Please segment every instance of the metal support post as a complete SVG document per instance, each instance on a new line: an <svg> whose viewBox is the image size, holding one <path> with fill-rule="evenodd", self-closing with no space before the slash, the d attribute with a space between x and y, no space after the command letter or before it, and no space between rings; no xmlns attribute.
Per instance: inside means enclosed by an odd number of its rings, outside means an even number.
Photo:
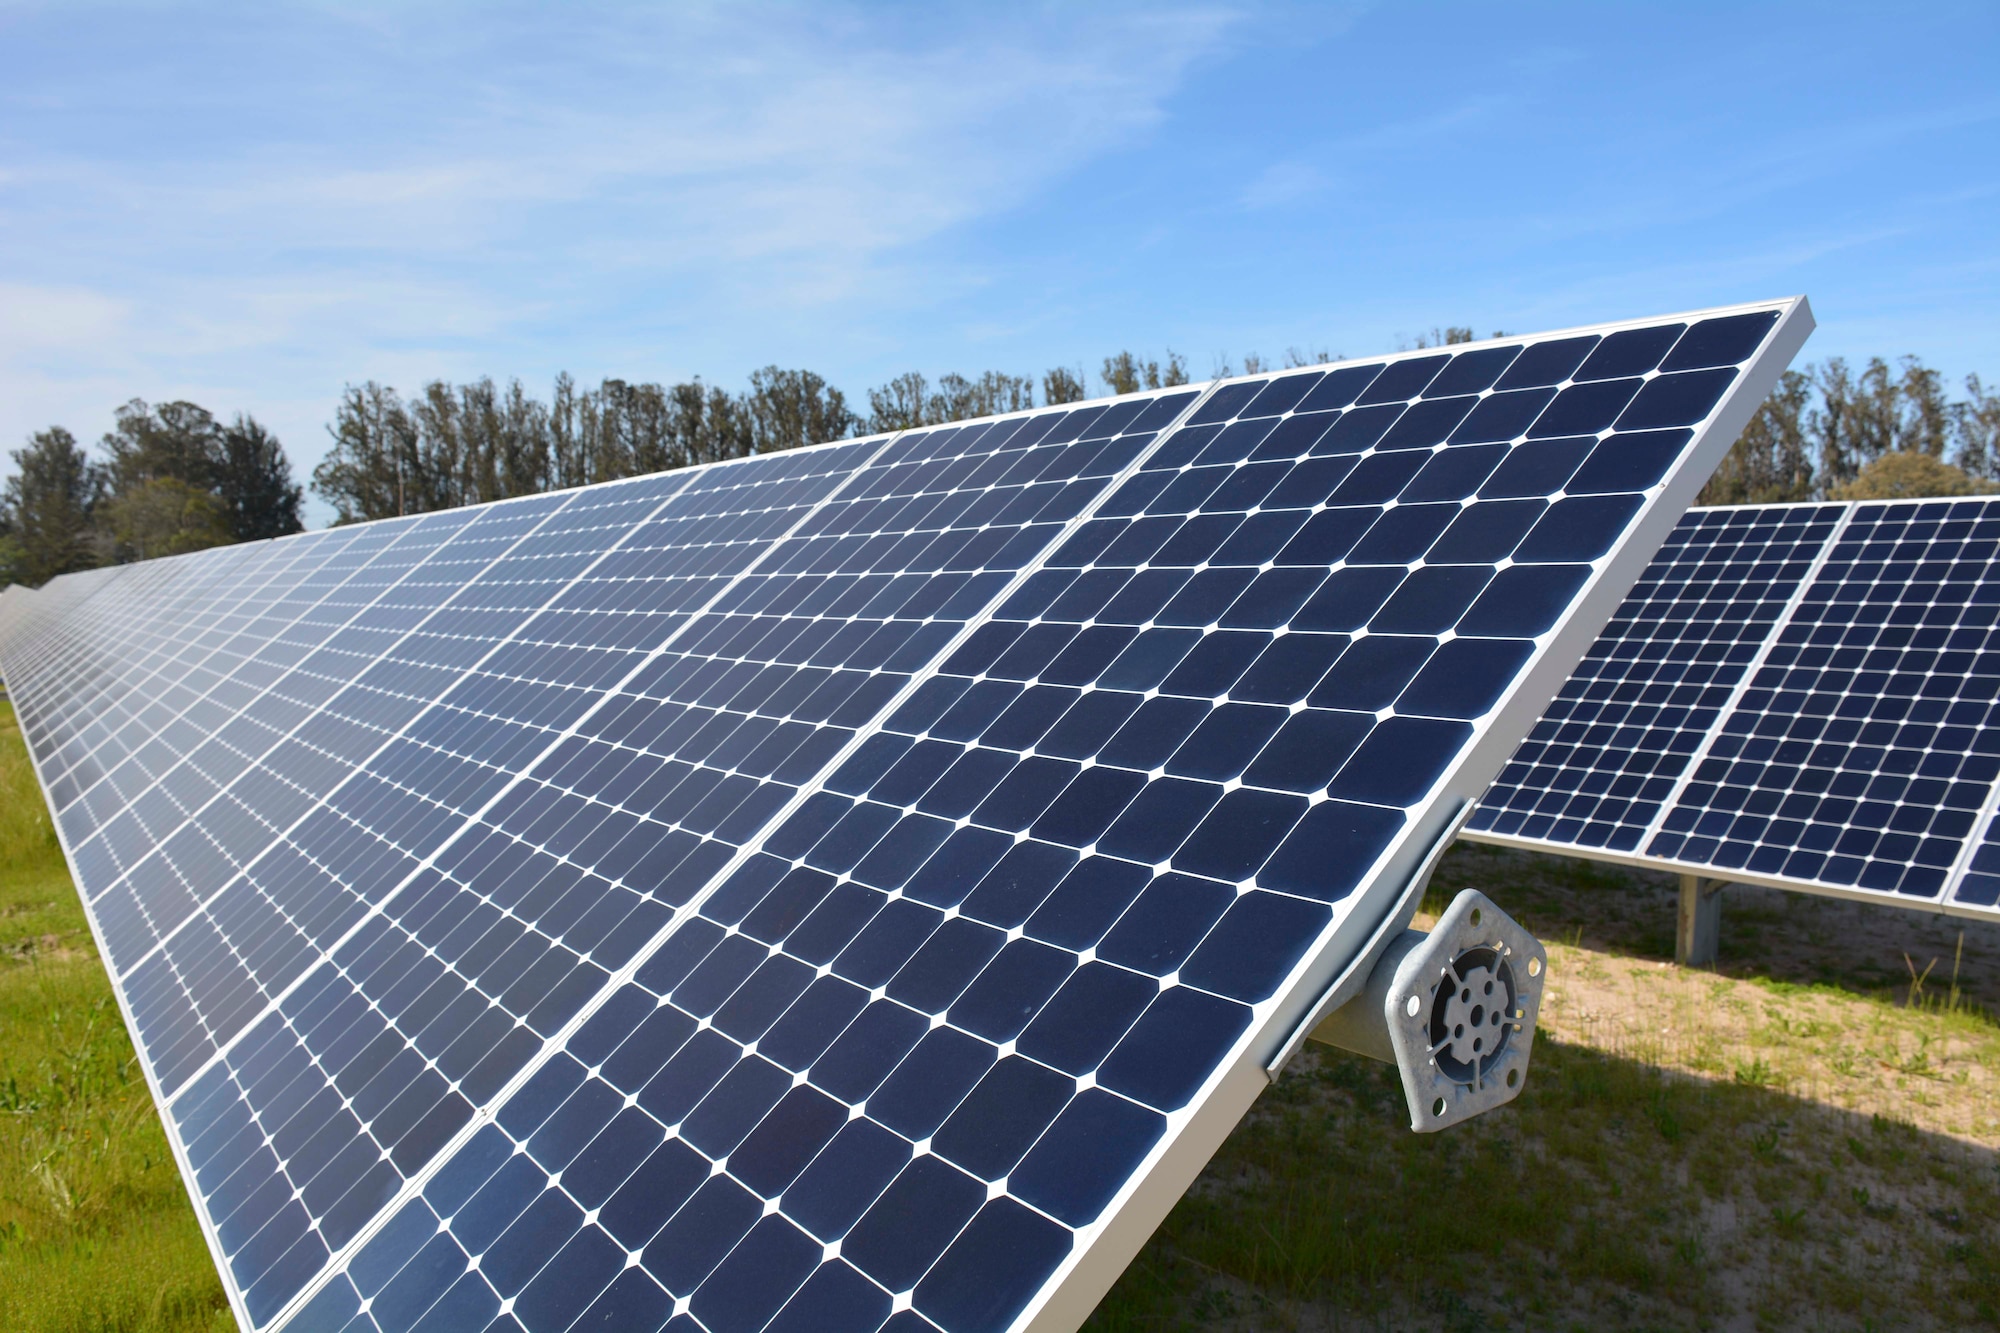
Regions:
<svg viewBox="0 0 2000 1333"><path fill-rule="evenodd" d="M1712 966L1717 960L1721 909L1720 893L1726 882L1683 873L1680 877L1675 953L1677 963L1683 966L1698 967Z"/></svg>

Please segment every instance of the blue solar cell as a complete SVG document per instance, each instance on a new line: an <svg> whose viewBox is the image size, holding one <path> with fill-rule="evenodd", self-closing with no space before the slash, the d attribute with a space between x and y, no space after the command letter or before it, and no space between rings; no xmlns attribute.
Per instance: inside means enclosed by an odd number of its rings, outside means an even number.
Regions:
<svg viewBox="0 0 2000 1333"><path fill-rule="evenodd" d="M1220 1134L1202 1090L1265 1047L1302 986L1325 983L1331 927L1379 902L1433 808L1498 767L1491 720L1514 692L1555 686L1551 635L1672 486L1692 490L1699 425L1774 377L1776 309L1427 353L927 430L169 561L0 604L0 657L239 1308L253 1327L536 1327L628 1321L679 1328L1008 1328L1057 1282L1108 1282L1080 1264L1135 1175Z"/></svg>

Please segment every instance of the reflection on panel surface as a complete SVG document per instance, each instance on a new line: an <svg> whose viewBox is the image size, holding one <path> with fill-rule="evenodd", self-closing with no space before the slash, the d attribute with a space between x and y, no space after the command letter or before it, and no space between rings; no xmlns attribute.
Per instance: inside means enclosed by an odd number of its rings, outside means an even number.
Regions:
<svg viewBox="0 0 2000 1333"><path fill-rule="evenodd" d="M1790 303L1304 370L920 431L148 564L0 601L0 653L64 839L241 1313L258 1328L988 1329L1012 1327L1123 1262L1106 1231L1145 1177L1212 1134L1218 1091L1325 980L1442 809L1488 781L1588 639L1570 623L1631 577L1724 446L1710 426L1747 413L1804 329L1803 308ZM1775 540L1761 531L1708 538L1714 552Z"/></svg>

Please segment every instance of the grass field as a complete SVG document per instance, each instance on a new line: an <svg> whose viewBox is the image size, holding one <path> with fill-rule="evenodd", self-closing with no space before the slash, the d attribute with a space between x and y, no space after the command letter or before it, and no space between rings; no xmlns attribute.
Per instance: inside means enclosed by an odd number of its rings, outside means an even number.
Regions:
<svg viewBox="0 0 2000 1333"><path fill-rule="evenodd" d="M1513 1106L1437 1136L1410 1135L1393 1070L1310 1045L1237 1131L1091 1320L1100 1333L1194 1329L1935 1329L2000 1325L2000 1095L2000 932L1927 918L1782 894L1729 890L1720 969L1693 973L1670 966L1672 895L1663 878L1462 845L1447 858L1426 908L1436 912L1459 887L1480 886L1550 944L1551 976L1529 1084ZM0 706L0 1331L227 1330L231 1319L66 872L10 712Z"/></svg>
<svg viewBox="0 0 2000 1333"><path fill-rule="evenodd" d="M0 703L0 1118L0 1328L12 1333L122 1333L126 1330L195 1331L235 1327L87 927L9 707Z"/></svg>

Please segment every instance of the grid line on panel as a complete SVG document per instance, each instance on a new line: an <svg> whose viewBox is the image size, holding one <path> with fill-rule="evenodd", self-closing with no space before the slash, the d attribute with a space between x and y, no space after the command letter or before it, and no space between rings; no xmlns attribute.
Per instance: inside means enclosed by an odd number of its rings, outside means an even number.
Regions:
<svg viewBox="0 0 2000 1333"><path fill-rule="evenodd" d="M804 450L801 451L804 452Z"/></svg>
<svg viewBox="0 0 2000 1333"><path fill-rule="evenodd" d="M1635 847L1650 846L1706 759L1714 749L1714 743L1746 695L1784 632L1820 575L1854 512L1851 506L1841 506L1831 527L1821 539L1806 572L1784 599L1784 606L1770 625L1725 704L1720 707L1673 787L1647 824Z"/></svg>
<svg viewBox="0 0 2000 1333"><path fill-rule="evenodd" d="M124 681L99 674L86 675L66 674L44 704L42 725L34 726L31 733L47 752L46 762L62 769L54 775L57 787L78 760L71 753L82 729L96 729L105 740L116 730L112 721L99 712L85 711L85 700L101 702L115 693L128 696L131 690L122 688ZM183 575L200 567L184 562L167 562L160 569L139 571L133 579L120 583L121 593L135 594L150 591L149 584L171 583L175 574ZM156 634L150 624L131 624L119 642L129 650L139 636L151 636L146 648L155 658L150 675L172 664L165 652L169 642ZM93 623L104 625L107 616L116 616L116 605L92 596L69 622L73 637L82 638ZM232 550L232 560L218 562L231 569L243 553ZM183 597L197 590L172 590L169 595ZM35 672L26 683L32 688ZM49 664L52 670L57 659L51 658Z"/></svg>
<svg viewBox="0 0 2000 1333"><path fill-rule="evenodd" d="M84 572L57 580L39 590L16 589L23 601L11 631L0 649L10 657L22 652L39 652L36 636L55 629L58 609L80 608L105 589L114 586L136 567L128 565L118 565ZM75 588L61 586L70 578L80 582Z"/></svg>
<svg viewBox="0 0 2000 1333"><path fill-rule="evenodd" d="M164 970L156 969L150 977L126 981L120 989L136 996L142 993L149 998L154 1022L162 1022L161 1006L172 1006L175 1011L191 1017L212 1044L216 1030L215 1015L198 1004L194 973L190 972L187 960L177 960ZM212 980L218 961L218 952L235 965L239 992L244 988L240 983L251 979L245 971L245 958L225 935L219 934L212 923L205 923L204 941L208 957L199 960ZM400 562L397 572L381 586L392 587L408 574L412 566L420 566L435 548L435 544L423 546L415 560ZM161 1050L156 1044L148 1053L153 1064L148 1070L149 1080L164 1089L168 1081L158 1067L161 1061ZM135 1000L130 1010L140 1034L149 1034L148 1007ZM461 519L443 524L446 537L467 527L467 520ZM341 585L349 586L354 576L371 567L371 561L364 559ZM219 1261L227 1272L228 1249L218 1240ZM185 1138L173 1126L177 1148L186 1150ZM364 605L373 604L380 594L372 594L362 599ZM412 524L394 531L399 535L421 525ZM161 1102L163 1109L172 1107L171 1099L162 1095ZM194 1182L200 1177L191 1164L189 1179ZM96 922L102 935L104 924L100 918ZM116 952L108 947L107 957ZM178 1077L173 1084L178 1089Z"/></svg>
<svg viewBox="0 0 2000 1333"><path fill-rule="evenodd" d="M316 568L325 568L328 560L336 559L351 545L350 540L334 537L330 537L313 544L312 549L331 547L326 559L319 562ZM100 808L101 802L93 796L87 800L84 813L90 814L95 825L101 825L109 821ZM91 758L99 767L105 769L108 775L115 778L117 774L116 766L106 764L100 755L101 746L91 752ZM75 820L71 817L77 813L75 801L65 801L61 815L67 824L72 824ZM136 614L156 623L162 618L152 609L141 607ZM100 656L115 654L115 647L107 645L97 650ZM161 742L161 733L156 730L146 745L153 745ZM234 570L235 566L229 562L220 562L225 566L225 572ZM309 571L299 583L308 582L314 575ZM209 687L211 691L221 681L212 681ZM131 752L147 747L125 747ZM204 590L216 580L211 579L208 584L203 585ZM211 621L210 625L219 625L221 621ZM73 765L69 771L73 774L76 770ZM114 790L123 791L123 787L114 787ZM123 798L129 802L130 796ZM129 783L130 773L126 775ZM232 635L232 639L240 636ZM127 614L134 614L128 610Z"/></svg>
<svg viewBox="0 0 2000 1333"><path fill-rule="evenodd" d="M1708 725L1699 746L1690 757L1668 795L1660 803L1634 846L1650 846L1712 750L1717 737L1743 700L1831 557L1854 514L1852 506L1841 507L1830 530L1823 536L1806 572L1790 593L1725 702Z"/></svg>
<svg viewBox="0 0 2000 1333"><path fill-rule="evenodd" d="M1684 517L1483 799L1467 830L1628 852L1642 845L1704 748L1715 723L1727 713L1822 558L1843 511L1837 505L1772 513L1761 509L1695 509Z"/></svg>
<svg viewBox="0 0 2000 1333"><path fill-rule="evenodd" d="M567 580L558 580L554 586L554 592L560 592L560 588L566 585ZM656 502L650 502L650 500L642 500L646 506L646 510L651 510L657 506ZM530 606L521 612L522 616L527 616L532 613L532 603ZM549 592L544 592L539 600L548 600ZM464 584L464 586L476 586L476 584ZM675 487L678 488L678 483ZM560 501L557 505L560 506ZM198 1167L198 1162L195 1166ZM228 1271L228 1266L225 1270Z"/></svg>
<svg viewBox="0 0 2000 1333"><path fill-rule="evenodd" d="M409 726L413 725L422 714L420 709L395 733L383 738L374 751L353 764L346 775L331 789L314 797L313 802L308 808L294 819L288 828L274 831L278 837L283 838L308 820L337 795L341 787L355 774L365 771L372 760L396 741ZM193 1082L217 1061L225 1058L244 1032L248 1031L248 1024L233 1038L221 1045L203 1066L188 1077L183 1086ZM547 512L534 528L522 533L507 549L512 550L535 536L542 526L566 511L564 505L558 505ZM369 916L365 916L341 936L325 946L324 952L330 954L336 951L355 930L360 928L372 915L379 911L382 902L386 902L393 892L393 888L389 894L384 894L382 898L370 911ZM501 651L513 640L511 635L496 640L480 660L482 662L492 655ZM550 591L546 601L552 602L561 595L562 591L576 580L572 579L567 583L560 584ZM497 552L485 565L485 570L490 570L497 566L506 555L506 551ZM678 490L677 489L656 498L657 502L653 507L655 513L661 505L666 504ZM270 1003L274 1007L281 1005L292 988L287 989L271 999ZM401 637L406 638L420 632L420 626L414 626ZM465 668L462 675L469 675L479 667L476 663ZM607 558L615 552L617 547L613 546L605 551L602 558ZM468 586L477 581L478 575L474 574L465 581ZM532 616L532 611L521 619L524 626ZM440 607L440 612L451 604L448 598ZM131 971L136 972L144 959L132 966ZM417 569L422 567L421 563L413 567L409 573L415 573ZM391 585L382 592L386 596L395 585ZM444 550L446 546L441 544L438 550ZM576 578L582 578L584 574L578 574ZM218 889L217 897L223 891ZM161 946L167 942L162 939Z"/></svg>
<svg viewBox="0 0 2000 1333"><path fill-rule="evenodd" d="M275 572L258 595L270 598L249 623L224 631L225 617L214 620L210 632L221 636L197 666L209 677L197 690L184 675L175 700L180 704L162 725L153 725L160 710L170 705L158 698L133 715L135 722L145 717L148 734L140 745L126 745L124 758L108 763L100 747L83 756L51 785L59 805L58 815L73 840L81 844L186 762L189 750L175 748L167 733L192 728L202 734L213 734L242 710L243 702L223 702L220 692L227 691L248 660L243 651L253 639L250 629L275 606L324 567L324 559L301 568L296 559ZM97 772L86 786L75 780L86 760ZM198 709L204 715L205 727L189 719ZM161 748L170 751L167 763L157 767ZM330 558L346 547L343 541L325 554ZM127 693L145 688L144 682L132 682ZM132 785L135 774L145 778L142 785ZM86 887L99 892L106 886L97 883ZM300 609L302 615L310 612L310 603ZM217 712L229 715L218 722Z"/></svg>
<svg viewBox="0 0 2000 1333"><path fill-rule="evenodd" d="M1701 747L1637 844L1598 839L1521 817L1534 796L1519 780L1530 763L1559 770L1549 786L1581 786L1592 770L1589 756L1535 750L1553 728L1545 719L1484 798L1466 838L1865 901L1937 907L1949 914L1989 917L2000 913L2000 809L1999 744L1987 694L2000 692L2000 662L1989 655L1985 603L1999 568L1992 501L1916 499L1690 511L1683 529L1735 512L1765 522L1834 513L1839 523L1736 688L1727 707L1701 729ZM1594 663L1600 670L1632 656L1615 641L1637 635L1649 588L1670 576L1671 542L1619 611L1548 715L1573 699ZM1862 642L1873 658L1859 674L1833 669L1829 645L1836 636L1851 659ZM1757 766L1744 749L1788 745L1786 764ZM1852 809L1832 820L1815 820L1818 809L1857 796ZM1844 728L1856 742L1865 727L1882 743L1846 745L1830 733ZM1684 577L1720 585L1724 575L1699 567ZM1789 673L1764 671L1773 652L1790 662ZM1710 787L1723 778L1736 791L1718 801ZM1743 833L1733 851L1717 852L1730 831ZM1801 725L1815 731L1811 748L1797 744ZM1807 643L1803 668L1787 636ZM1865 856L1863 844L1878 850L1901 841L1890 855ZM1694 589L1694 596L1729 597L1728 589ZM1899 652L1906 668L1915 653L1920 670L1892 668Z"/></svg>
<svg viewBox="0 0 2000 1333"><path fill-rule="evenodd" d="M310 803L286 829L272 829L272 833L281 839L287 835L294 829L309 819L330 801L336 797L342 788L357 773L361 773L368 767L368 763L383 751L395 743L405 729L406 729L421 715L412 715L412 720L404 722L404 727L401 727L380 740L374 751L353 765L334 787L323 793L301 793L308 796ZM437 556L442 552L446 552L450 546L450 538L446 538L431 550L425 554L423 558L402 572L398 578L389 584L384 584L384 587L371 601L361 605L348 620L348 624L352 624L357 618L381 602L401 586L406 586L406 582L415 576L420 575L420 570L424 570L432 558L432 556ZM484 565L484 568L479 572L475 572L466 578L466 584L471 584L480 578L480 572L484 572L498 566L510 551L535 537L540 527L564 512L564 508L559 504L547 511L533 528L529 528L524 532L520 532L504 550L499 550L490 556ZM384 648L384 654L395 651L397 645L422 632L422 627L431 618L437 614L441 614L450 608L450 598L446 598L439 607L426 614L426 618L415 624L400 634L396 640ZM130 975L139 969L152 957L152 953L156 953L165 947L170 943L170 935L162 938L148 954L135 960L126 971L126 975ZM300 723L291 731L272 743L272 749L276 749L276 745L280 745L298 733L311 719L300 719ZM232 883L236 883L233 878L229 881L217 889L210 899L205 899L200 903L200 907L208 907L212 901L224 893ZM284 681L284 677L277 680L265 690L259 695L265 695L280 685L280 681ZM503 638L491 647L489 652L497 652L506 642L506 638ZM456 532L452 532L452 536L462 536L466 530L466 526L462 526ZM256 763L256 757L250 757L250 755L244 755L244 759L253 765ZM247 872L254 863L246 863L242 869ZM560 596L560 586L549 596ZM467 672L474 671L475 667L468 667ZM195 813L190 813L190 819L194 819ZM187 921L194 921L194 917L188 917ZM663 503L666 496L662 496ZM220 800L220 795L215 798Z"/></svg>
<svg viewBox="0 0 2000 1333"><path fill-rule="evenodd" d="M580 1015L577 1023L581 1023L587 1019L589 1015ZM866 736L862 736L857 739L857 744L866 742L867 738ZM773 824L782 823L781 819L772 821ZM966 631L968 633L972 632L972 630L976 630L976 624L971 629ZM727 876L718 876L718 883L719 881ZM1109 490L1109 485L1104 489L1107 493ZM1020 581L1018 577L1015 581L1017 583ZM605 994L611 994L608 989ZM699 902L694 906L699 907ZM641 957L642 961L644 957L642 953ZM1027 577L1024 575L1020 577Z"/></svg>
<svg viewBox="0 0 2000 1333"><path fill-rule="evenodd" d="M39 589L23 590L29 600L25 606L34 609L36 615L47 620L56 608L82 604L103 588L117 581L129 571L129 566L119 565L87 570L55 580Z"/></svg>
<svg viewBox="0 0 2000 1333"><path fill-rule="evenodd" d="M1974 824L1975 836L1968 839L1948 874L1943 902L1947 910L1988 918L2000 917L2000 778L1996 778Z"/></svg>
<svg viewBox="0 0 2000 1333"><path fill-rule="evenodd" d="M532 771L603 704L615 696L621 681L599 691L599 700L562 731L557 733L545 742L540 753L526 758L517 765L513 780L491 795L482 806L465 814L459 822L457 831L447 837L420 863L379 898L362 918L357 920L324 950L328 958L335 957L383 913L412 880L449 849L464 830L472 828L483 815L504 799L526 774ZM778 545L774 542L747 567L719 584L695 613L689 615L665 641L643 656L626 672L625 679L636 676L653 660L670 649L695 621L700 610L726 599ZM788 531L794 531L805 525L832 500L841 487L837 487L801 512ZM615 555L629 537L643 530L644 523L633 523L626 536L609 548L591 568ZM274 1009L281 1009L299 987L312 978L308 972L272 1002ZM226 1050L220 1051L207 1067L213 1068L233 1051L236 1043L249 1037L254 1030L246 1027ZM877 442L856 468L857 472L873 457L889 445L894 436ZM669 494L650 512L649 518L659 513L671 499ZM562 596L559 589L544 605L554 605ZM191 1090L198 1086L200 1079L195 1076L184 1085ZM567 586L575 586L588 576L581 574ZM281 1312L266 1318L283 1318Z"/></svg>
<svg viewBox="0 0 2000 1333"><path fill-rule="evenodd" d="M183 557L162 561L156 568L147 569L143 563L135 567L132 577L103 587L77 607L70 618L70 625L87 627L94 623L101 625L120 615L120 608L156 588L171 596L198 595L230 570L252 559L252 551L231 547L227 559L220 558L205 562ZM127 630L132 634L155 634L154 643L165 645L172 641L158 635L154 624L130 624ZM175 588L174 583L195 581L195 588ZM153 664L153 671L170 663L164 659ZM123 682L99 681L97 687Z"/></svg>
<svg viewBox="0 0 2000 1333"><path fill-rule="evenodd" d="M245 886L240 889L229 890L226 886L220 895L212 895L210 906L205 908L203 913L215 913L213 922L201 928L204 933L204 941L208 941L207 949L217 949L221 947L227 951L234 951L234 945L229 944L230 934L228 927L229 915L219 912L213 905L231 893L236 893L236 904L239 909L248 903L256 903L261 896L268 910L268 922L284 930L284 922L288 916L275 899L270 899L264 888L256 879L256 873L252 872L252 877L233 882ZM238 974L238 985L249 987L253 991L258 987L269 987L273 984L269 975L246 965ZM313 938L309 930L293 934L291 938L300 943L300 947L306 947L306 942ZM490 563L490 556L480 556L472 568L483 568ZM509 543L504 532L493 532L487 537L500 536L502 546ZM260 799L268 800L272 794L269 784L260 795ZM195 1013L209 1013L198 1004ZM234 1035L235 1029L224 1029L224 1035ZM270 939L268 932L260 930L260 935L266 939ZM180 1088L180 1079L176 1079L173 1087ZM215 935L219 928L222 933L220 940ZM271 850L270 845L266 845L266 853ZM280 981L286 981L286 977L280 976ZM555 505L560 507L560 499ZM364 600L374 600L374 598L364 598ZM363 755L355 759L365 759ZM296 959L296 950L293 957Z"/></svg>
<svg viewBox="0 0 2000 1333"><path fill-rule="evenodd" d="M57 616L57 609L69 607L79 610L88 605L97 594L132 573L134 566L117 566L111 579L94 581L88 588L68 588L60 578L41 590L26 594L34 599L17 634L8 646L13 687L17 690L48 661L54 649L52 643L77 633L75 621Z"/></svg>
<svg viewBox="0 0 2000 1333"><path fill-rule="evenodd" d="M1552 632L1595 560L1609 550L1691 438L1606 430L1587 444L1494 450L1478 437L1444 443L1478 397L1588 383L1553 420L1571 426L1628 403L1687 327L1677 323L1542 349L1522 383L1486 393L1525 344L1398 359L1378 402L1366 400L1382 364L1224 384L1100 506L1103 545L1078 558L1089 524L1051 555L787 818L779 819L689 918L499 1109L314 1297L312 1318L389 1329L511 1311L531 1328L685 1314L712 1328L811 1327L841 1300L871 1311L865 1328L912 1304L950 1329L1008 1325L1174 1123L1183 1124L1214 1052L1246 1039L1239 1012L1263 1000L1343 895L1324 868L1368 861L1385 831L1340 822L1356 808L1402 815L1450 743L1527 660L1509 638ZM1286 719L1379 723L1400 721L1332 798L1357 747L1302 727L1246 782ZM1097 738L1056 738L1057 717L1099 693L1136 701ZM1647 403L1707 397L1692 419L1705 420L1734 372L1696 361L1697 383L1671 379ZM1104 751L1144 696L1181 712L1149 716L1116 745L1190 746L1183 761ZM1522 444L1552 392L1492 407L1475 430L1530 413L1500 439ZM1294 802L1325 814L1284 864L1261 861L1299 822ZM1110 605L1134 584L1168 613L1122 622ZM999 1147L975 1143L997 1104L1025 1116ZM822 1211L835 1167L856 1172L846 1217ZM1126 814L1131 781L1180 801ZM804 1140L804 1157L783 1166L768 1145L786 1132ZM1103 673L1152 630L1167 630L1112 676ZM1218 711L1233 725L1203 733L1192 706ZM1098 558L1130 532L1148 553ZM1292 491L1266 505L1285 469L1303 470ZM1579 498L1526 540L1554 498ZM1284 643L1265 670L1236 659ZM1087 1052L1108 1023L1114 1056ZM1288 558L1243 559L1261 541ZM1373 642L1335 678L1340 653ZM1300 400L1341 374L1312 410ZM1424 682L1428 656L1457 643ZM1036 920L1052 887L1064 906ZM1046 1004L1069 1015L1036 1029Z"/></svg>
<svg viewBox="0 0 2000 1333"><path fill-rule="evenodd" d="M1981 806L1973 827L1975 835L1968 839L1947 874L1943 903L1946 909L1990 919L2000 916L2000 773L1996 773L1993 784Z"/></svg>
<svg viewBox="0 0 2000 1333"><path fill-rule="evenodd" d="M2000 688L2000 653L1991 643L1996 610L1984 597L2000 569L2000 508L1988 500L1857 503L1844 532L1737 707L1719 728L1708 754L1646 850L1660 857L1907 899L1937 900L2000 770L2000 731L1993 715Z"/></svg>
<svg viewBox="0 0 2000 1333"><path fill-rule="evenodd" d="M570 1036L589 1022L607 1000L616 993L621 982L637 971L654 951L692 917L735 867L757 852L761 839L744 844L730 863L711 876L708 888L680 908L629 961L597 991L596 997L545 1042L543 1055L523 1067L512 1083L493 1098L491 1104L503 1104L513 1089L529 1084L549 1057L559 1053ZM824 763L820 772L829 772L873 734L881 718L920 684L932 668L922 667L885 703L873 712L877 721L863 725L835 755ZM1104 409L1088 405L1078 409L1042 409L999 420L987 429L997 430L1037 422L1057 423L1079 417L1084 424L1078 428L1087 436L1093 429L1091 422L1104 416ZM982 607L948 642L955 644L972 632L1006 589L1016 586L1033 569L1033 559L1007 581L1000 594L983 594ZM451 1159L453 1150L478 1132L488 1119L482 1116L466 1127L447 1150L438 1154L424 1175L413 1179L404 1196L413 1196L439 1165ZM1176 415L1176 420L1185 416L1199 395L1190 390L1183 395L1168 393L1150 395L1127 405L1122 414L1128 422L1150 404L1183 396L1189 400ZM789 802L762 823L766 831L781 824L791 811L810 796L812 786L804 783ZM1096 484L1092 508L1114 489L1119 479L1136 467L1144 448L1120 472ZM1041 550L1046 551L1084 519L1074 516L1061 523L1057 535L1041 539ZM956 427L906 433L912 443L958 433ZM397 1210L392 1203L378 1215L384 1226ZM948 648L930 652L929 660L934 663ZM1158 439L1173 426L1169 421L1151 439ZM370 1237L362 1236L355 1243L357 1248L365 1245ZM299 1298L304 1302L313 1296L310 1288ZM963 428L968 430L984 425L976 422ZM845 497L831 496L829 505ZM857 480L866 480L865 475L857 470Z"/></svg>

